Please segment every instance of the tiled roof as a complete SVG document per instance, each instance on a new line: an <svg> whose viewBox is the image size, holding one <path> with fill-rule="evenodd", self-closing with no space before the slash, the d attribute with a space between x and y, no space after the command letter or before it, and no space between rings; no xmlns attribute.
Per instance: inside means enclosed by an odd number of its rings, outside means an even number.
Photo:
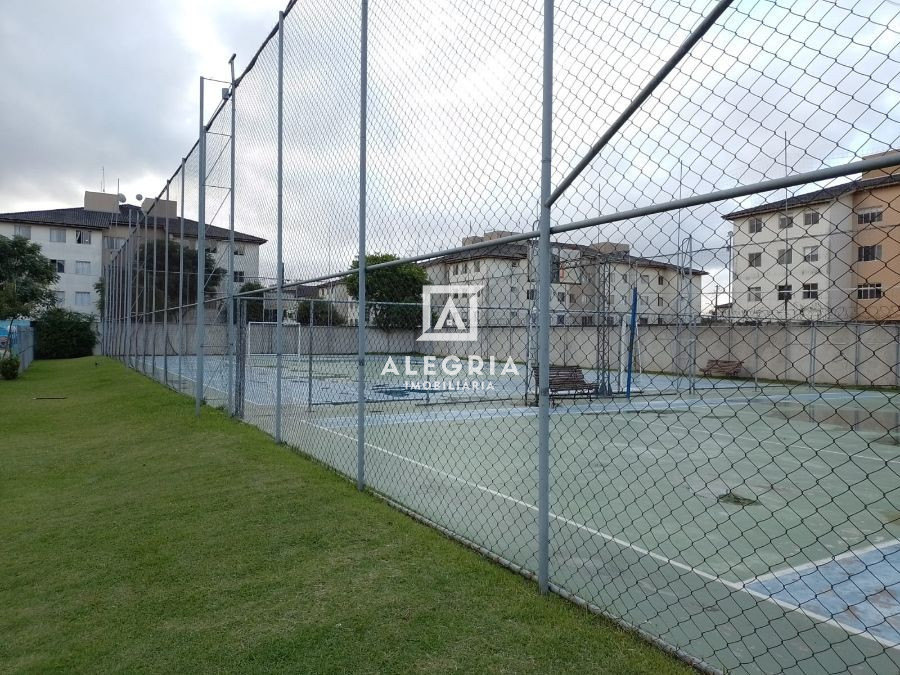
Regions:
<svg viewBox="0 0 900 675"><path fill-rule="evenodd" d="M0 213L0 222L9 222L101 230L116 226L128 225L130 215L135 223L138 214L144 214L138 206L126 204L119 206L119 214L88 211L81 207L5 213ZM229 229L208 225L206 229L206 238L218 240L228 240ZM235 231L235 241L260 245L266 243L266 239ZM184 232L186 237L197 238L197 221L184 218ZM173 217L168 222L170 233L179 233L181 220ZM164 229L166 225L165 218L156 218L156 229ZM150 228L154 228L154 220L152 216L146 220Z"/></svg>
<svg viewBox="0 0 900 675"><path fill-rule="evenodd" d="M900 173L896 173L872 179L850 181L834 186L769 202L753 207L732 212L724 215L722 219L731 220L742 217L794 208L801 206L831 201L844 194L876 188L900 183Z"/></svg>
<svg viewBox="0 0 900 675"><path fill-rule="evenodd" d="M508 243L488 246L481 248L459 252L436 258L424 263L425 265L437 263L450 264L472 260L491 258L514 259L525 259L528 254L528 245L519 243ZM551 242L551 246L561 248L580 251L585 257L595 257L610 262L618 262L628 265L635 265L659 269L680 269L677 265L667 262L645 257L636 256L623 252L602 252L589 246L578 244ZM708 274L703 270L697 269L690 269L691 274L696 275Z"/></svg>

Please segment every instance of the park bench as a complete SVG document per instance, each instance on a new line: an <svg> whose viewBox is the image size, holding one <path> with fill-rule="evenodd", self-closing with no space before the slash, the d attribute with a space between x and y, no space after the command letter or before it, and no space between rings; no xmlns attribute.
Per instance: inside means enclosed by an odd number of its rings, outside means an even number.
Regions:
<svg viewBox="0 0 900 675"><path fill-rule="evenodd" d="M555 398L569 398L586 397L590 399L599 395L598 384L586 382L581 368L576 366L560 366L550 365L549 370L549 393L551 401ZM539 371L536 366L533 370L536 392L538 389L538 375Z"/></svg>
<svg viewBox="0 0 900 675"><path fill-rule="evenodd" d="M738 360L714 359L710 359L702 370L700 371L706 375L712 375L734 377L738 376L743 366L743 362Z"/></svg>

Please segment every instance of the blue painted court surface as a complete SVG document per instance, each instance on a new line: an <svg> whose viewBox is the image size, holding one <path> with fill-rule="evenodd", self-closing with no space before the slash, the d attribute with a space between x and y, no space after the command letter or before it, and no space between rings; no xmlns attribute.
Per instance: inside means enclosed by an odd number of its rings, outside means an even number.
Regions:
<svg viewBox="0 0 900 675"><path fill-rule="evenodd" d="M827 617L851 631L878 637L885 645L900 645L900 541L894 540L798 568L788 568L744 583L747 589L778 601L795 606L815 616Z"/></svg>

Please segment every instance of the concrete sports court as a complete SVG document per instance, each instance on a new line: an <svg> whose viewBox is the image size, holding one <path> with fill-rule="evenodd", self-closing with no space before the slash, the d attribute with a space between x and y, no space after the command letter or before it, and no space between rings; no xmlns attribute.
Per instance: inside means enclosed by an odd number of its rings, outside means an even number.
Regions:
<svg viewBox="0 0 900 675"><path fill-rule="evenodd" d="M632 396L558 402L551 411L551 581L573 594L629 621L690 653L748 669L791 672L797 662L814 655L825 673L858 664L854 672L897 672L900 663L900 561L900 395L886 391L760 383L744 380L641 374L635 377ZM384 355L369 356L366 391L366 483L393 502L516 566L535 570L537 408L524 403L526 377L497 377L493 391L423 391L379 375ZM309 358L285 356L282 383L284 441L349 475L355 474L357 434L355 357L314 356L310 378ZM250 356L245 370L244 419L272 432L277 370L266 356ZM223 357L206 357L206 397L212 403L225 399L227 366ZM194 358L167 358L170 382L192 389ZM156 377L162 378L163 358L156 356ZM585 370L586 380L596 381L598 373Z"/></svg>

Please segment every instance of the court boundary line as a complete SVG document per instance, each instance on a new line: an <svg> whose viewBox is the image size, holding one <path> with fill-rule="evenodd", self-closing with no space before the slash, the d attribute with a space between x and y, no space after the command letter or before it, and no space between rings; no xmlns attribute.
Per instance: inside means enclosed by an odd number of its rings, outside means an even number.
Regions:
<svg viewBox="0 0 900 675"><path fill-rule="evenodd" d="M900 641L890 641L870 633L866 630L847 625L836 620L805 609L800 606L748 588L744 582L732 582L679 561L668 558L622 539L560 515L549 512L552 519L616 544L686 572L690 572L710 582L717 582L736 592L745 592L759 600L771 602L785 610L799 613L816 623L825 624L843 631L848 634L871 640L888 649L900 649ZM365 446L415 465L471 487L516 504L530 511L537 511L537 507L511 496L454 475L437 468L366 442ZM355 442L356 438L314 423L301 419L301 423ZM661 421L647 424L661 424ZM221 392L217 387L209 387ZM193 378L184 378L194 382ZM250 402L256 405L265 405L257 403Z"/></svg>
<svg viewBox="0 0 900 675"><path fill-rule="evenodd" d="M710 582L717 582L736 592L744 592L758 599L774 603L785 610L797 612L816 623L826 624L850 634L871 640L887 648L896 649L900 648L900 641L893 642L872 634L865 630L846 625L836 620L805 609L800 606L748 588L741 582L732 582L679 561L671 559L627 541L555 513L548 513L552 519L616 544L686 572L691 572ZM537 507L522 500L455 475L443 470L375 445L366 441L365 446L455 481L513 503L530 511L537 512ZM308 420L300 419L300 423L354 442L358 441L355 437L318 425Z"/></svg>
<svg viewBox="0 0 900 675"><path fill-rule="evenodd" d="M859 558L861 556L875 551L900 545L900 539L892 539L867 545L857 549L850 549L840 554L821 558L814 561L808 561L800 565L794 566L789 564L781 569L773 570L740 583L747 585L748 584L764 582L778 577L786 573L796 573L801 579L804 572L821 567L832 562L839 562L851 557Z"/></svg>

